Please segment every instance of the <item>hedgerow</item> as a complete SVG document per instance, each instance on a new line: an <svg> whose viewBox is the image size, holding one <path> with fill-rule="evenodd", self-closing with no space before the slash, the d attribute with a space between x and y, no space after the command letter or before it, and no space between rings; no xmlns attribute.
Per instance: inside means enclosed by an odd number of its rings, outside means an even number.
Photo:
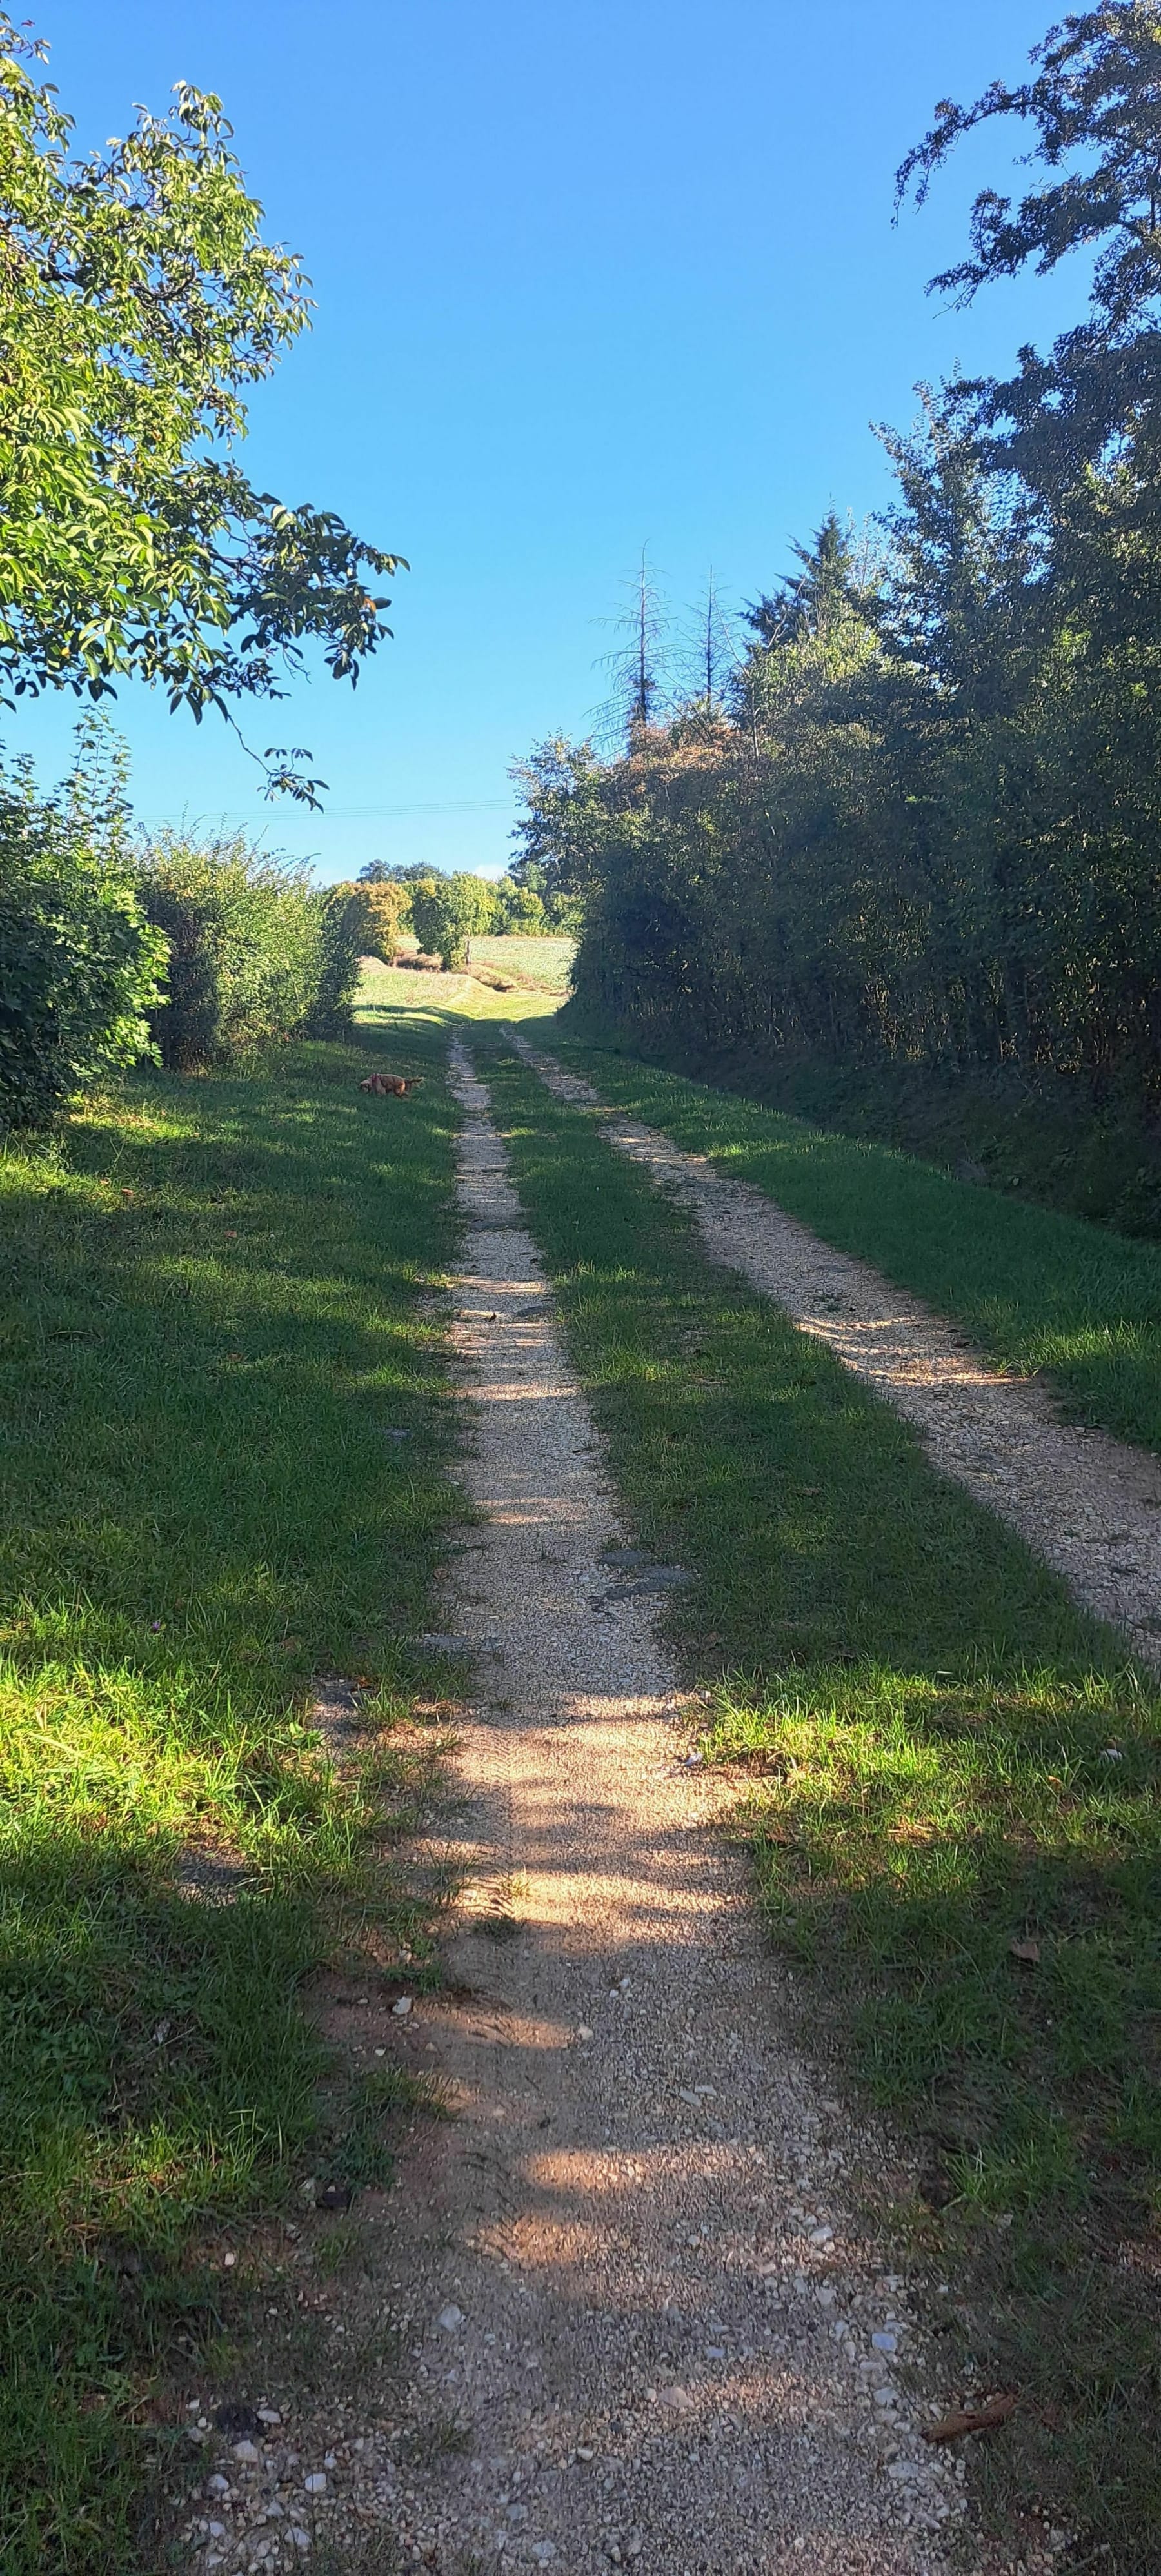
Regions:
<svg viewBox="0 0 1161 2576"><path fill-rule="evenodd" d="M149 1048L148 1012L156 1006L165 965L165 940L148 921L135 889L133 872L117 836L90 829L82 816L36 796L26 770L18 769L0 782L0 1130L47 1129L83 1087Z"/></svg>

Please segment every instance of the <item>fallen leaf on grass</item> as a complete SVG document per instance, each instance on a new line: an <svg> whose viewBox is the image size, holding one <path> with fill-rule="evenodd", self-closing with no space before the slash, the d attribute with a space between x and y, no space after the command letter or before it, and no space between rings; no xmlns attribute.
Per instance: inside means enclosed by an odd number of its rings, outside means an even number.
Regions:
<svg viewBox="0 0 1161 2576"><path fill-rule="evenodd" d="M923 2438L932 2444L955 2440L969 2434L997 2429L1007 2422L1019 2406L1020 2400L1015 2394L996 2396L979 2407L953 2410L933 2423L921 2427Z"/></svg>
<svg viewBox="0 0 1161 2576"><path fill-rule="evenodd" d="M1034 1939L1014 1940L1009 1943L1010 1954L1016 1959L1026 1963L1034 1964L1040 1961L1041 1951L1039 1942Z"/></svg>

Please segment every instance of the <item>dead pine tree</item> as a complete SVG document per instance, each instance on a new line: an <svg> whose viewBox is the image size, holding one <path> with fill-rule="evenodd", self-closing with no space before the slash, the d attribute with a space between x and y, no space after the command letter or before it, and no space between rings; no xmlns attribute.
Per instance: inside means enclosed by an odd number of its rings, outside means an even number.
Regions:
<svg viewBox="0 0 1161 2576"><path fill-rule="evenodd" d="M601 658L600 666L611 675L611 695L596 712L598 731L619 748L632 744L660 720L664 706L663 657L670 626L669 612L648 560L648 546L644 546L638 567L621 583L625 605L607 622L619 639L611 652Z"/></svg>
<svg viewBox="0 0 1161 2576"><path fill-rule="evenodd" d="M681 714L686 721L714 727L725 717L727 684L738 658L730 637L711 567L707 577L704 605L690 610L683 634L682 674L683 682Z"/></svg>

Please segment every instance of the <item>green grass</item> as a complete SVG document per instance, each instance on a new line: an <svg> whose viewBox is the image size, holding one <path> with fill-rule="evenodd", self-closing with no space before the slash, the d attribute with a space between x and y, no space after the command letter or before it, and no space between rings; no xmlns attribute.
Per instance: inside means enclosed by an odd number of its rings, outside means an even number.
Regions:
<svg viewBox="0 0 1161 2576"><path fill-rule="evenodd" d="M762 1189L826 1241L868 1261L964 1327L978 1345L1006 1368L1046 1374L1073 1416L1153 1448L1161 1448L1161 1246L1135 1242L1078 1218L1011 1200L1000 1191L966 1182L884 1145L829 1131L607 1050L565 1040L552 1028L543 1035L568 1066L587 1075L608 1102L641 1115L725 1173Z"/></svg>
<svg viewBox="0 0 1161 2576"><path fill-rule="evenodd" d="M1154 1242L1161 1236L1161 1140L1153 1104L1138 1090L1107 1084L1097 1091L1082 1079L1022 1072L1011 1066L969 1071L916 1063L801 1056L746 1048L697 1050L650 1035L639 1047L575 1004L568 1014L568 1035L582 1036L804 1121L858 1139L872 1139L1004 1192Z"/></svg>
<svg viewBox="0 0 1161 2576"><path fill-rule="evenodd" d="M947 2303L961 2382L1018 2388L1023 2411L979 2463L1000 2504L1035 2502L1113 2551L1101 2566L1144 2576L1161 2506L1154 2433L1158 2352L1152 2290L1161 2197L1161 2092L1157 2054L1159 1831L1158 1695L1003 1526L930 1468L910 1430L776 1310L705 1259L690 1220L596 1134L594 1114L555 1102L488 1031L477 1050L513 1155L516 1184L556 1286L572 1356L607 1438L614 1477L635 1535L692 1578L666 1615L688 1684L699 1692L705 1755L733 1770L771 1932L802 1962L811 2035L828 2031L876 2100L921 2140L941 2216L919 2205L899 2219L959 2293Z"/></svg>
<svg viewBox="0 0 1161 2576"><path fill-rule="evenodd" d="M378 960L365 960L357 1010L360 1024L369 1031L380 1029L388 1040L407 1028L427 1032L429 1036L455 1028L466 1020L539 1021L548 1026L559 1002L534 984L502 992L477 981L469 974L424 973L386 966Z"/></svg>
<svg viewBox="0 0 1161 2576"><path fill-rule="evenodd" d="M390 1057L426 1071L427 1086L404 1104L359 1098L360 1048L292 1048L244 1078L140 1078L87 1109L56 1148L0 1157L4 1500L0 1590L0 2559L6 2576L120 2576L152 2560L141 2521L154 2395L173 2371L202 2365L234 2327L220 2244L283 2200L328 2121L328 2060L304 2005L303 1982L339 1945L429 1942L426 1914L391 1862L391 1846L432 1768L422 1728L337 1769L310 1724L311 1676L336 1671L365 1682L371 1731L405 1715L413 1689L446 1680L416 1649L441 1532L463 1505L449 1484L439 1330L424 1295L448 1259L453 1125L437 1038L410 1027ZM205 1903L182 1891L182 1853L193 1847L237 1862L246 1874L234 1902ZM348 2160L382 2155L367 2102L353 2108Z"/></svg>
<svg viewBox="0 0 1161 2576"><path fill-rule="evenodd" d="M571 970L577 943L574 937L529 937L510 934L496 937L473 936L470 951L471 963L489 966L503 974L515 976L520 984L532 985L562 997L569 989Z"/></svg>

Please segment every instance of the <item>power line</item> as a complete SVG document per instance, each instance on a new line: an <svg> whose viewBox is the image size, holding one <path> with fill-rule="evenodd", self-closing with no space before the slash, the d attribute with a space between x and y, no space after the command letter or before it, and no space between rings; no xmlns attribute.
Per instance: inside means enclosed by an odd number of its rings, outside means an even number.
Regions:
<svg viewBox="0 0 1161 2576"><path fill-rule="evenodd" d="M510 812L514 810L513 799L498 800L473 800L345 807L326 807L314 819L317 823L328 820L406 818L428 814L443 815ZM253 821L257 818L253 806L246 809L209 809L217 821ZM171 813L138 813L135 819L147 823L161 823L173 820Z"/></svg>

